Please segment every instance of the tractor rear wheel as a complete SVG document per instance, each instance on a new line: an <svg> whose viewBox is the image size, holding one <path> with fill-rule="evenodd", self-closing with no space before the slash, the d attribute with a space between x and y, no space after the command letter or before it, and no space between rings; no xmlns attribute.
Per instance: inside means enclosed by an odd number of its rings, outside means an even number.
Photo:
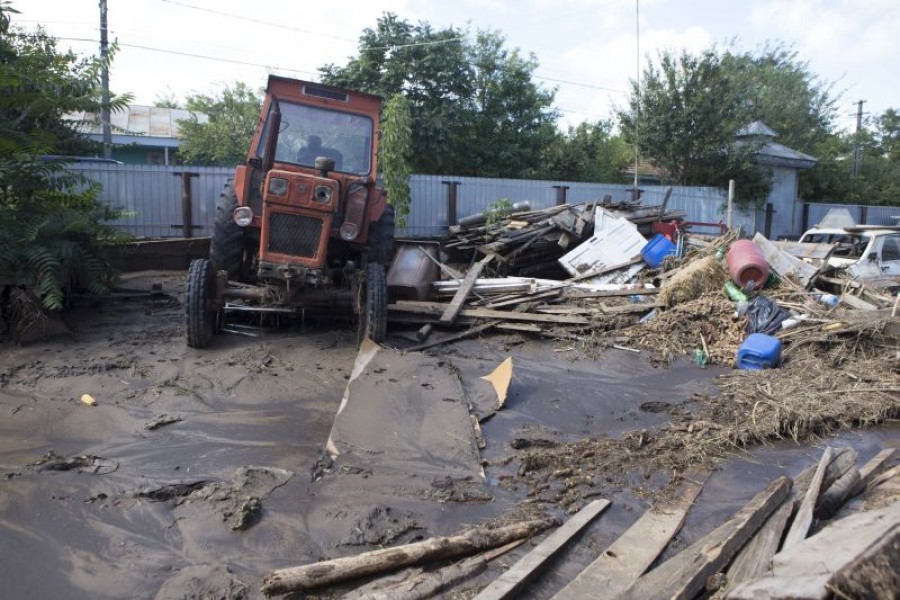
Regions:
<svg viewBox="0 0 900 600"><path fill-rule="evenodd" d="M383 342L386 336L387 322L387 286L384 266L377 263L368 263L365 276L363 305L360 312L360 338L367 337L378 343Z"/></svg>
<svg viewBox="0 0 900 600"><path fill-rule="evenodd" d="M215 272L226 270L230 279L240 280L241 278L245 247L244 230L233 221L233 210L238 207L238 200L232 182L228 180L225 184L217 204L213 230L210 245L210 258Z"/></svg>
<svg viewBox="0 0 900 600"><path fill-rule="evenodd" d="M186 313L186 323L187 343L190 348L204 348L208 346L216 329L218 313L211 308L215 286L215 275L211 261L207 259L196 259L191 262L188 270L185 307Z"/></svg>

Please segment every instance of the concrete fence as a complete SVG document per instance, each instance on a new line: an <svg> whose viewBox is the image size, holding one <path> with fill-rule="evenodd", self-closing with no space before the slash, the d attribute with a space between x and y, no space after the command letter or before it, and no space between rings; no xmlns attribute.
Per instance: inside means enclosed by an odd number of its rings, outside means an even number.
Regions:
<svg viewBox="0 0 900 600"><path fill-rule="evenodd" d="M126 213L114 225L137 238L201 237L210 235L218 197L226 180L233 176L233 169L216 167L79 164L71 168L102 185L101 201ZM397 232L398 237L432 237L446 233L448 225L463 217L483 211L499 199L506 198L513 202L528 201L533 209L547 208L561 202L574 204L601 199L608 195L614 202L631 199L631 186L627 184L600 184L537 180L496 179L425 175L413 175L410 180L412 196L411 209L406 228ZM687 212L687 221L714 223L724 222L726 198L722 190L706 187L675 187L667 206ZM900 207L811 204L796 203L796 236L822 218L829 209L836 206L849 208L858 223L897 224ZM733 223L749 234L766 230L767 217L765 208L750 212L734 211ZM643 186L642 202L647 205L661 204L666 186Z"/></svg>

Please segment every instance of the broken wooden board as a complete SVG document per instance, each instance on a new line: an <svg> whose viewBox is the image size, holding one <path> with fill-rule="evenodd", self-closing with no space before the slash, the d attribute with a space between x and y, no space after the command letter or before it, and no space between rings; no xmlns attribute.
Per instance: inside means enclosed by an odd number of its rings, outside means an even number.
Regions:
<svg viewBox="0 0 900 600"><path fill-rule="evenodd" d="M812 521L815 507L821 491L822 482L828 465L831 461L833 451L829 446L824 451L813 478L789 530L782 546L783 551L801 543L805 539Z"/></svg>
<svg viewBox="0 0 900 600"><path fill-rule="evenodd" d="M755 579L761 576L769 569L772 558L777 552L789 519L795 508L799 507L815 475L819 463L802 471L795 479L789 498L780 508L773 513L751 540L741 549L727 571L727 589L732 589L741 583ZM841 448L833 452L824 474L821 486L824 490L855 466L857 453L849 448Z"/></svg>
<svg viewBox="0 0 900 600"><path fill-rule="evenodd" d="M463 308L458 315L465 317L500 320L534 322L560 324L589 325L591 321L580 317L545 315L480 308ZM397 303L388 305L388 312L401 312L430 315L440 317L446 305L439 303L406 301L402 301Z"/></svg>
<svg viewBox="0 0 900 600"><path fill-rule="evenodd" d="M708 577L723 569L739 549L759 528L765 521L788 497L792 482L786 477L780 477L771 483L725 523L677 555L643 576L616 598L636 600L691 599L704 588Z"/></svg>
<svg viewBox="0 0 900 600"><path fill-rule="evenodd" d="M450 304L441 316L440 323L449 324L454 322L483 269L494 258L491 256L487 256L470 268L455 294Z"/></svg>
<svg viewBox="0 0 900 600"><path fill-rule="evenodd" d="M756 233L753 240L760 249L763 255L770 266L780 277L792 277L798 280L804 288L808 289L819 272L817 267L778 249L776 245L760 233Z"/></svg>
<svg viewBox="0 0 900 600"><path fill-rule="evenodd" d="M778 241L773 243L778 249L794 257L802 260L815 261L818 265L827 261L837 246L837 244L827 243L804 243L792 241Z"/></svg>
<svg viewBox="0 0 900 600"><path fill-rule="evenodd" d="M696 473L678 490L674 500L667 501L650 508L624 533L572 581L554 596L552 600L578 600L595 597L601 589L605 597L612 597L626 589L649 568L683 524L686 515L703 486L709 473Z"/></svg>
<svg viewBox="0 0 900 600"><path fill-rule="evenodd" d="M577 534L604 511L611 503L607 500L595 500L587 505L558 529L551 534L536 547L490 584L476 596L474 600L503 600L513 597L536 576L540 569L556 555L571 538Z"/></svg>
<svg viewBox="0 0 900 600"><path fill-rule="evenodd" d="M823 600L831 597L829 582L834 576L873 546L898 535L900 531L900 501L884 508L855 514L833 522L820 532L774 557L771 575L737 587L726 597L735 600L747 600L759 598L788 598L800 600Z"/></svg>

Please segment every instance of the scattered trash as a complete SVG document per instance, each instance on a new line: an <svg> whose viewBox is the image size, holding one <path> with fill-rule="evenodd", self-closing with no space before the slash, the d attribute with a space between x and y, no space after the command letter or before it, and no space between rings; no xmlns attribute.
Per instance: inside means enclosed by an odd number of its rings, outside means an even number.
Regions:
<svg viewBox="0 0 900 600"><path fill-rule="evenodd" d="M89 406L97 406L97 401L89 394L85 393L80 398L83 403Z"/></svg>
<svg viewBox="0 0 900 600"><path fill-rule="evenodd" d="M781 328L781 323L790 317L790 314L771 299L761 295L749 300L747 307L748 325L748 333L753 334L759 333L772 335L778 332Z"/></svg>
<svg viewBox="0 0 900 600"><path fill-rule="evenodd" d="M782 343L780 339L761 333L752 333L741 346L737 355L737 368L747 370L757 370L776 367L780 364Z"/></svg>

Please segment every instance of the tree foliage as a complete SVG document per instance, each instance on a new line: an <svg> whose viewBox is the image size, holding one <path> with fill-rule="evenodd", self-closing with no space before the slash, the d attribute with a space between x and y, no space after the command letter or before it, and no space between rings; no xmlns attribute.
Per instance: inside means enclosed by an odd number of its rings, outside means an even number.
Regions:
<svg viewBox="0 0 900 600"><path fill-rule="evenodd" d="M388 202L395 207L395 217L397 225L402 229L406 227L406 218L410 211L410 196L409 177L411 173L410 158L412 149L411 128L411 116L408 102L402 94L396 94L386 103L382 119L379 156Z"/></svg>
<svg viewBox="0 0 900 600"><path fill-rule="evenodd" d="M612 183L628 183L625 170L632 158L632 153L622 138L614 134L612 121L602 120L595 123L584 122L569 128L567 134L558 134L552 142L544 150L545 173L543 178L555 180Z"/></svg>
<svg viewBox="0 0 900 600"><path fill-rule="evenodd" d="M62 308L65 287L75 282L94 292L103 292L113 274L100 251L99 242L116 235L104 222L116 215L98 202L98 188L83 178L68 172L62 163L45 159L46 155L79 153L86 147L84 141L64 115L78 111L98 111L101 105L100 75L104 64L100 59L79 57L70 52L59 52L54 39L41 30L25 31L12 25L12 15L17 13L8 2L0 2L0 279L27 286L39 293L45 309ZM127 96L113 99L110 108L115 109L127 102Z"/></svg>
<svg viewBox="0 0 900 600"><path fill-rule="evenodd" d="M388 98L401 92L410 105L412 140L412 170L421 173L517 177L533 175L541 169L541 147L553 138L556 114L552 107L554 92L545 90L531 80L537 62L533 56L522 57L518 51L504 49L504 39L496 32L479 32L474 42L469 41L467 31L452 27L436 30L427 23L412 24L389 12L377 20L376 27L365 29L360 37L358 54L343 67L332 64L320 68L325 83L373 93Z"/></svg>
<svg viewBox="0 0 900 600"><path fill-rule="evenodd" d="M673 182L689 185L710 185L725 187L729 178L737 181L739 203L758 202L767 195L769 186L767 174L752 162L753 145L734 145L735 135L741 127L758 120L763 121L779 134L778 142L821 159L816 169L804 175L807 190L820 185L831 164L826 153L835 144L833 130L837 99L831 95L831 86L819 80L793 51L781 45L770 45L755 53L710 49L696 55L685 52L664 51L660 54L658 67L649 62L643 71L641 89L633 81L628 109L618 112L623 134L631 141L637 134L641 154L669 173Z"/></svg>
<svg viewBox="0 0 900 600"><path fill-rule="evenodd" d="M189 96L185 102L185 109L206 115L208 120L204 121L195 114L188 120L181 120L180 127L182 142L178 150L184 162L199 165L234 166L244 161L254 131L258 123L261 107L261 99L258 93L245 84L238 82L231 85L224 86L220 92L212 95L200 94Z"/></svg>

